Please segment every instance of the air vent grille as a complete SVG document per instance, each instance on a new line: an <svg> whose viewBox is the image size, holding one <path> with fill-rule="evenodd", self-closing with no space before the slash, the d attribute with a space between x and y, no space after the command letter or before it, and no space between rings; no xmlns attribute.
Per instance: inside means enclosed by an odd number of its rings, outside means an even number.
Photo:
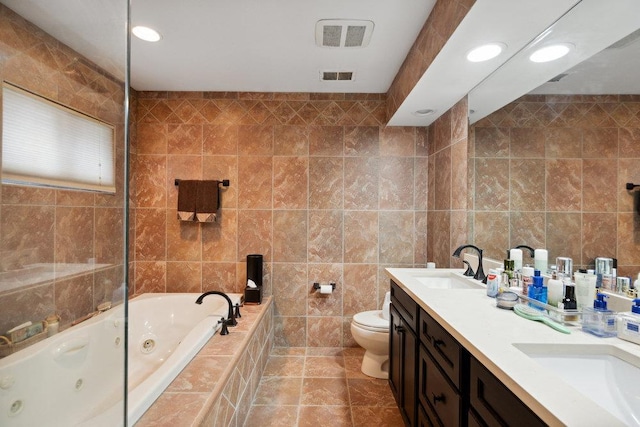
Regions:
<svg viewBox="0 0 640 427"><path fill-rule="evenodd" d="M316 45L323 47L330 47L335 48L346 47L351 48L360 47L364 47L369 44L374 26L373 21L363 20L321 20L316 23Z"/></svg>
<svg viewBox="0 0 640 427"><path fill-rule="evenodd" d="M329 47L340 47L341 38L342 34L342 26L331 25L323 26L323 45Z"/></svg>
<svg viewBox="0 0 640 427"><path fill-rule="evenodd" d="M355 78L355 72L351 71L320 71L320 79L323 81L353 81Z"/></svg>

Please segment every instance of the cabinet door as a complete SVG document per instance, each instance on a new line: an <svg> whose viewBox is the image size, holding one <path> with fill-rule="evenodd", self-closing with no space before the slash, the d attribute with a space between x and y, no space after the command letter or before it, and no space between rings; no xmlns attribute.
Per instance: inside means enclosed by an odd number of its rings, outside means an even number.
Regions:
<svg viewBox="0 0 640 427"><path fill-rule="evenodd" d="M444 426L456 426L461 425L461 412L462 401L457 391L450 382L423 345L419 349L419 384L418 393L421 405L426 408L430 407L437 417L437 421Z"/></svg>
<svg viewBox="0 0 640 427"><path fill-rule="evenodd" d="M400 409L402 406L402 397L401 393L402 387L402 372L401 368L402 356L402 335L401 331L402 325L402 321L393 303L390 306L390 320L389 349L389 384L397 404Z"/></svg>
<svg viewBox="0 0 640 427"><path fill-rule="evenodd" d="M413 332L404 321L392 303L390 309L390 321L391 325L390 338L389 383L399 408L406 424L414 427L416 418L416 383L416 338Z"/></svg>
<svg viewBox="0 0 640 427"><path fill-rule="evenodd" d="M451 335L424 310L420 308L419 325L419 333L420 342L425 345L430 354L442 370L453 384L460 392L465 392L461 387L461 379L464 371L463 348Z"/></svg>
<svg viewBox="0 0 640 427"><path fill-rule="evenodd" d="M470 357L470 403L478 419L474 421L478 424L486 425L490 427L507 426L532 427L545 426L546 424L534 413L514 394L489 371L473 357Z"/></svg>

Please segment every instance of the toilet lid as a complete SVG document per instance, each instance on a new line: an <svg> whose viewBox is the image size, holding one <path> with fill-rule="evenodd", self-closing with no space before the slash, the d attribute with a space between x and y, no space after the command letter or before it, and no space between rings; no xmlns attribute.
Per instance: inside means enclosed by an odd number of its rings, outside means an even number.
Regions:
<svg viewBox="0 0 640 427"><path fill-rule="evenodd" d="M389 319L384 319L382 315L382 310L372 310L358 313L353 317L353 321L365 327L383 330L389 331L390 323Z"/></svg>

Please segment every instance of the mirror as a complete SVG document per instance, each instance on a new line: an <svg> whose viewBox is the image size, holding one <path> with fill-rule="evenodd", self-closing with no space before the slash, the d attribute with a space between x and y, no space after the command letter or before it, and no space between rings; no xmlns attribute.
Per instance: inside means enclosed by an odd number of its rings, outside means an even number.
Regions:
<svg viewBox="0 0 640 427"><path fill-rule="evenodd" d="M554 264L557 256L571 256L575 268L592 266L596 256L617 257L619 275L636 275L640 269L640 224L635 207L638 195L626 190L625 182L640 182L640 82L629 74L637 69L640 56L640 22L633 17L639 16L640 6L625 1L618 10L601 10L597 2L583 0L532 43L469 93L470 117L469 173L471 189L469 240L485 250L485 257L504 260L507 249L523 244L549 250L549 265ZM570 28L579 28L577 47L581 54L594 50L600 52L574 64L567 60L558 62L563 68L546 67L527 77L533 65L526 63L530 50L541 45L547 34L571 34ZM581 46L593 34L601 45ZM559 24L566 19L573 25L564 28ZM584 12L595 18L584 21ZM524 263L532 262L525 254ZM559 82L549 82L555 76Z"/></svg>

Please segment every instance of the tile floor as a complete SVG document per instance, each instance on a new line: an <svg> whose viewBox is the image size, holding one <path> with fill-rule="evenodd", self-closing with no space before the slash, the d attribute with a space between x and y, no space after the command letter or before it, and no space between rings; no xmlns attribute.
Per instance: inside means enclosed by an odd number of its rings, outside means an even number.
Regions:
<svg viewBox="0 0 640 427"><path fill-rule="evenodd" d="M360 372L360 366L364 350L360 348L276 348L272 350L244 427L302 427L309 426L354 427L358 426L397 427L404 425L387 381L368 377Z"/></svg>

